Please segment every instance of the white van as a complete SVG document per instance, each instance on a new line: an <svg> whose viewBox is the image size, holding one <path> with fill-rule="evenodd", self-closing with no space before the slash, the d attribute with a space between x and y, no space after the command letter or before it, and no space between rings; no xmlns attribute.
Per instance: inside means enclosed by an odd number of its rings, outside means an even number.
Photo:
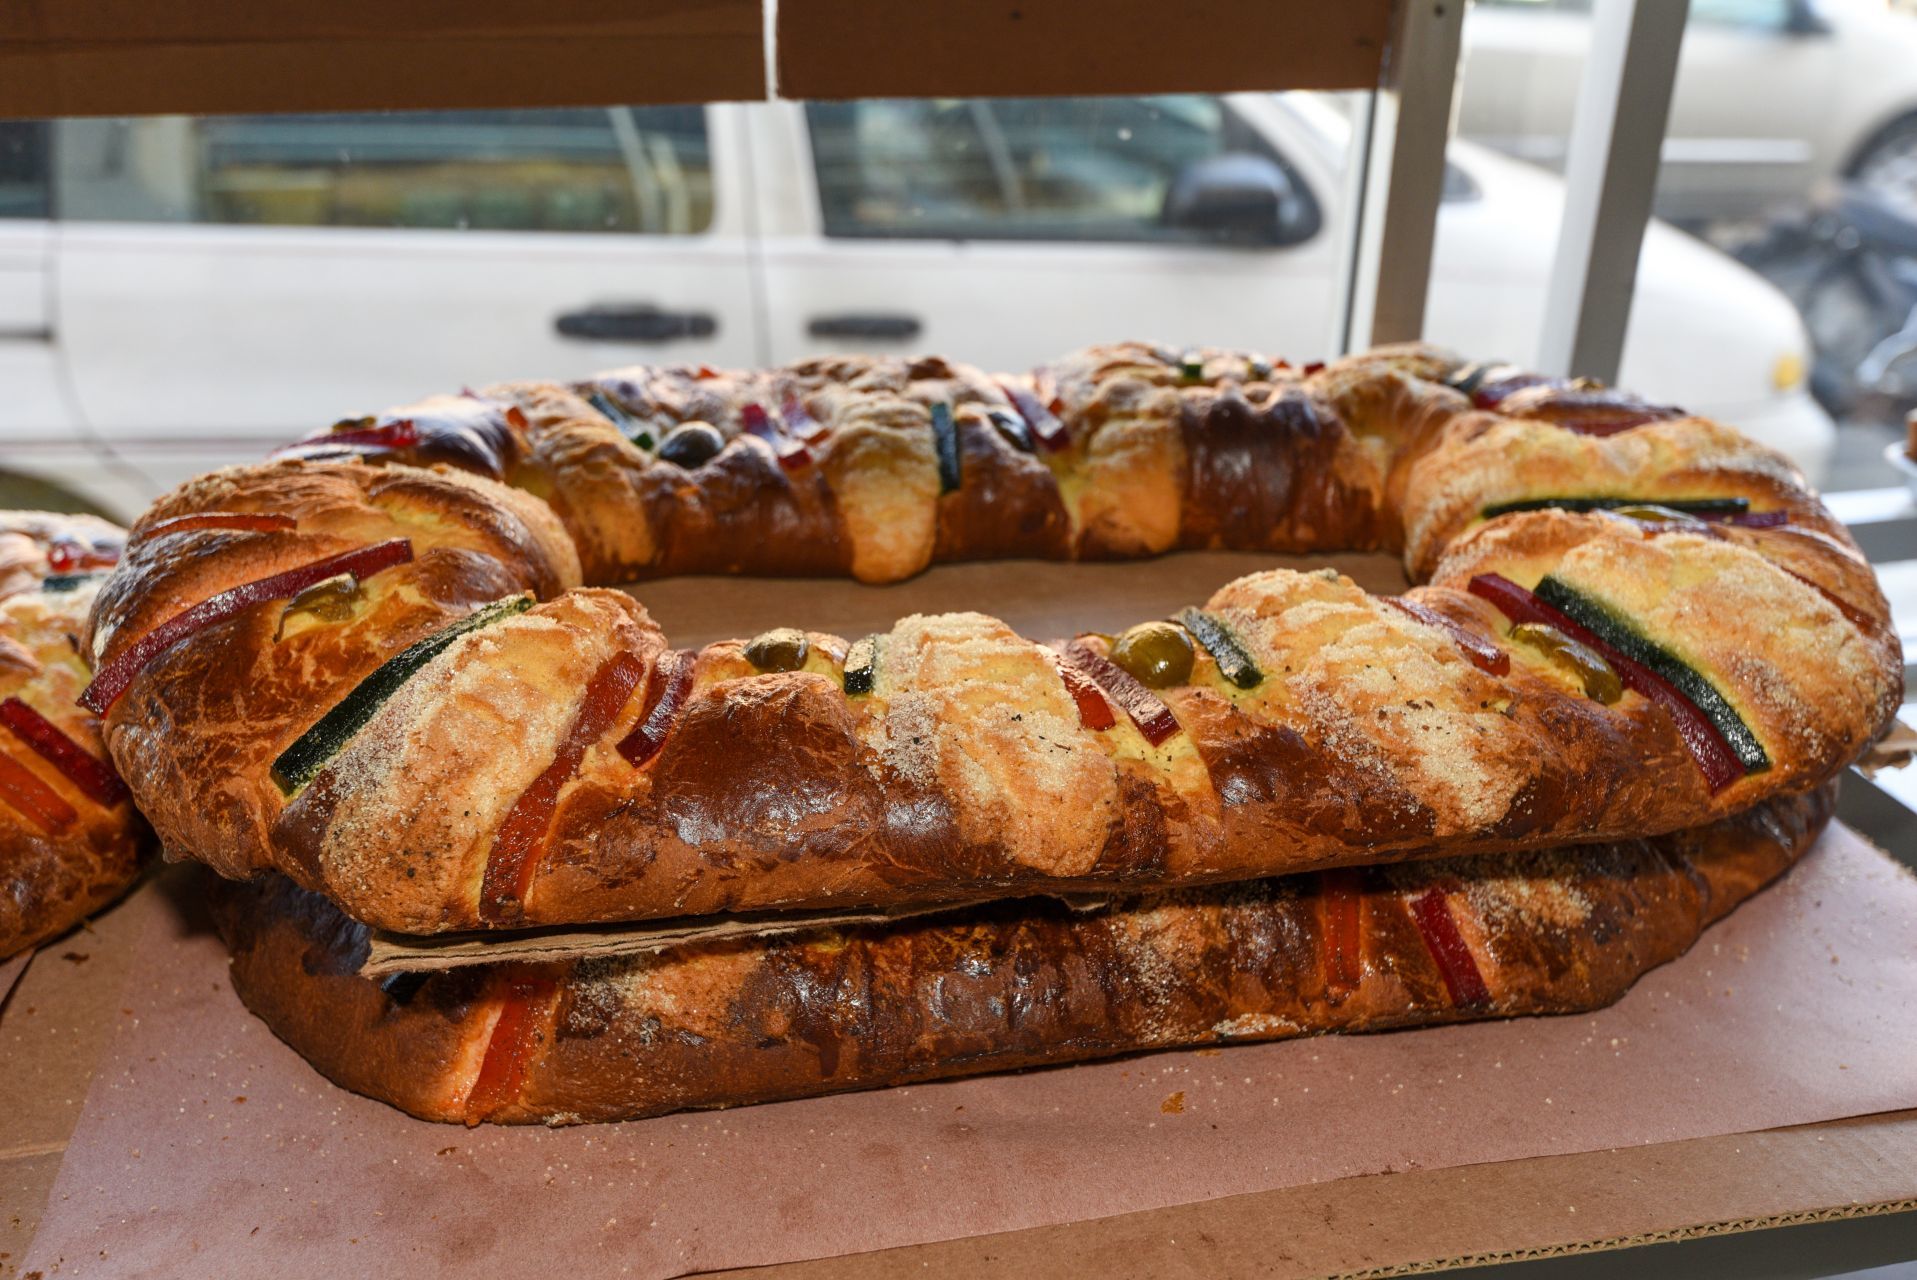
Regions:
<svg viewBox="0 0 1917 1280"><path fill-rule="evenodd" d="M190 474L253 457L333 419L436 391L516 376L571 377L634 362L766 363L824 350L937 351L990 367L1015 368L1089 342L1141 335L1176 344L1236 344L1307 360L1325 352L1338 272L1346 122L1323 98L1255 94L1078 100L930 100L297 117L155 118L0 125L0 470L49 480L123 518ZM1835 431L1803 389L1806 336L1782 295L1725 257L1660 225L1650 231L1622 381L1643 394L1726 419L1821 469ZM1479 357L1531 358L1558 216L1558 180L1462 144L1454 148L1429 317L1431 336Z"/></svg>

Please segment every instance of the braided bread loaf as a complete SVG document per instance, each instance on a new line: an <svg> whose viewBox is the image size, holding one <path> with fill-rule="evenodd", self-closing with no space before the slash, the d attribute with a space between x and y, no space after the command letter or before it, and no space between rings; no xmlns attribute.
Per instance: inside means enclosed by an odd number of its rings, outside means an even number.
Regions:
<svg viewBox="0 0 1917 1280"><path fill-rule="evenodd" d="M247 1005L330 1080L430 1120L565 1123L612 1120L1098 1057L1145 1049L1434 1024L1472 1018L1586 1010L1614 1001L1643 972L1684 952L1704 928L1789 866L1825 823L1831 797L1822 790L1771 802L1703 830L1643 841L1338 872L1146 896L1080 914L1054 902L1014 901L953 916L679 947L649 955L477 967L374 983L357 975L369 931L280 878L229 887L216 898L236 988Z"/></svg>
<svg viewBox="0 0 1917 1280"><path fill-rule="evenodd" d="M0 511L0 958L64 931L115 898L138 876L146 850L145 829L105 757L97 718L76 703L89 675L78 645L105 568L118 558L123 531L94 518Z"/></svg>
<svg viewBox="0 0 1917 1280"><path fill-rule="evenodd" d="M588 581L610 583L689 573L840 575L881 583L910 576L935 561L1014 557L1102 559L1211 547L1286 552L1408 548L1414 571L1428 573L1435 553L1488 502L1572 496L1750 499L1767 508L1797 505L1799 521L1837 532L1803 497L1802 479L1785 460L1721 426L1621 394L1470 365L1426 346L1385 348L1308 373L1242 353L1206 349L1182 354L1128 342L1084 350L1024 377L996 377L941 359L821 358L761 372L666 367L622 371L579 384L511 383L349 420L282 453L307 458L348 455L461 468L521 487L549 501L576 542ZM1660 431L1609 438L1656 421Z"/></svg>
<svg viewBox="0 0 1917 1280"><path fill-rule="evenodd" d="M1470 371L1421 347L1359 357L1306 376L1214 353L1179 371L1130 345L1074 356L1026 388L934 362L813 362L765 376L666 371L624 380L621 397L722 419L736 433L699 466L680 467L669 431L648 452L558 387L496 389L457 430L421 415L338 430L302 452L369 452L383 461L300 458L213 474L164 498L142 522L92 617L110 750L169 847L235 877L276 869L379 927L418 932L803 907L874 906L1228 881L1322 867L1646 835L1698 826L1829 779L1876 738L1897 704L1902 662L1885 603L1858 551L1784 461L1722 427L1586 388ZM1190 544L1293 548L1399 544L1431 581L1392 602L1331 573L1262 572L1225 586L1139 655L1100 635L1046 647L981 614L915 616L864 640L797 631L678 652L630 597L577 582L692 567L825 570L822 547L873 579L986 548L988 510L1000 527L1061 529L1057 554L1116 555ZM1044 470L1050 491L968 463L930 507L909 461L954 454ZM791 392L776 448L719 410ZM991 397L1008 402L1057 457L1017 451ZM494 470L522 488L393 456ZM1623 513L1562 508L1658 501Z"/></svg>

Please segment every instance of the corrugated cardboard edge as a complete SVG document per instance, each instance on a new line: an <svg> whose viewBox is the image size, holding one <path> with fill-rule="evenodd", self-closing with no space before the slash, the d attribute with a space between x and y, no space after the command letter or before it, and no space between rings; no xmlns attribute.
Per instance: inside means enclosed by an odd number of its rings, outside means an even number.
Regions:
<svg viewBox="0 0 1917 1280"><path fill-rule="evenodd" d="M1906 767L1917 755L1917 731L1899 719L1893 719L1888 729L1866 752L1856 765L1866 778L1874 778L1879 771Z"/></svg>
<svg viewBox="0 0 1917 1280"><path fill-rule="evenodd" d="M374 931L360 973L369 979L407 972L433 972L506 961L553 962L595 957L647 954L690 943L770 937L813 930L891 923L910 918L967 910L995 900L982 900L868 911L812 911L744 913L575 928L557 927L496 935L471 933L419 936ZM1060 897L1075 910L1091 910L1103 905L1106 899L1094 896Z"/></svg>
<svg viewBox="0 0 1917 1280"><path fill-rule="evenodd" d="M1325 1280L1382 1280L1391 1277L1447 1271L1463 1267L1493 1265L1581 1255L1813 1223L1839 1221L1917 1211L1917 1196L1869 1205L1847 1206L1765 1215L1709 1224L1639 1233L1589 1242L1572 1243L1540 1248L1485 1252L1405 1265L1336 1273Z"/></svg>
<svg viewBox="0 0 1917 1280"><path fill-rule="evenodd" d="M1839 1121L1637 1147L1438 1169L1372 1174L1088 1221L756 1269L698 1273L742 1280L873 1280L907 1272L931 1280L997 1276L1179 1279L1254 1274L1273 1280L1342 1280L1430 1273L1460 1267L1578 1255L1782 1227L1917 1211L1917 1110Z"/></svg>

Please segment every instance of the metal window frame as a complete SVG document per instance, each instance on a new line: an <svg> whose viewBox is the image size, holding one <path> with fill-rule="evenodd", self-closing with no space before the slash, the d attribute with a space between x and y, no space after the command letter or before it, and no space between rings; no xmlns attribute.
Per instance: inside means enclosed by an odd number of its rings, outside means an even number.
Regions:
<svg viewBox="0 0 1917 1280"><path fill-rule="evenodd" d="M1594 8L1590 50L1585 63L1566 155L1565 201L1541 331L1537 368L1548 374L1589 376L1610 384L1617 381L1643 237L1649 220L1690 0L1601 0Z"/></svg>
<svg viewBox="0 0 1917 1280"><path fill-rule="evenodd" d="M1590 54L1585 63L1567 155L1563 214L1549 283L1537 367L1543 372L1615 381L1628 322L1640 249L1649 216L1690 0L1595 0ZM1380 85L1355 111L1347 193L1350 217L1343 252L1343 295L1336 306L1329 346L1336 352L1423 338L1447 145L1454 126L1465 0L1402 0L1395 14Z"/></svg>
<svg viewBox="0 0 1917 1280"><path fill-rule="evenodd" d="M1445 152L1453 127L1465 0L1402 0L1396 10L1379 85L1360 106L1354 119L1347 185L1347 218L1342 293L1334 312L1329 346L1334 352L1422 338L1439 206L1444 186Z"/></svg>

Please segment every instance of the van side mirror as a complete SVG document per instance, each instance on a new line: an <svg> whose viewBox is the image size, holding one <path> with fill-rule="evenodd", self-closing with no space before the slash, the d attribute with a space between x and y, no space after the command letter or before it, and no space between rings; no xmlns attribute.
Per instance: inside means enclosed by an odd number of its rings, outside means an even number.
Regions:
<svg viewBox="0 0 1917 1280"><path fill-rule="evenodd" d="M1251 153L1233 153L1206 157L1189 163L1178 172L1165 193L1160 222L1168 228L1191 232L1206 240L1249 245L1272 246L1298 243L1317 232L1319 220L1316 204L1287 169L1268 156Z"/></svg>

